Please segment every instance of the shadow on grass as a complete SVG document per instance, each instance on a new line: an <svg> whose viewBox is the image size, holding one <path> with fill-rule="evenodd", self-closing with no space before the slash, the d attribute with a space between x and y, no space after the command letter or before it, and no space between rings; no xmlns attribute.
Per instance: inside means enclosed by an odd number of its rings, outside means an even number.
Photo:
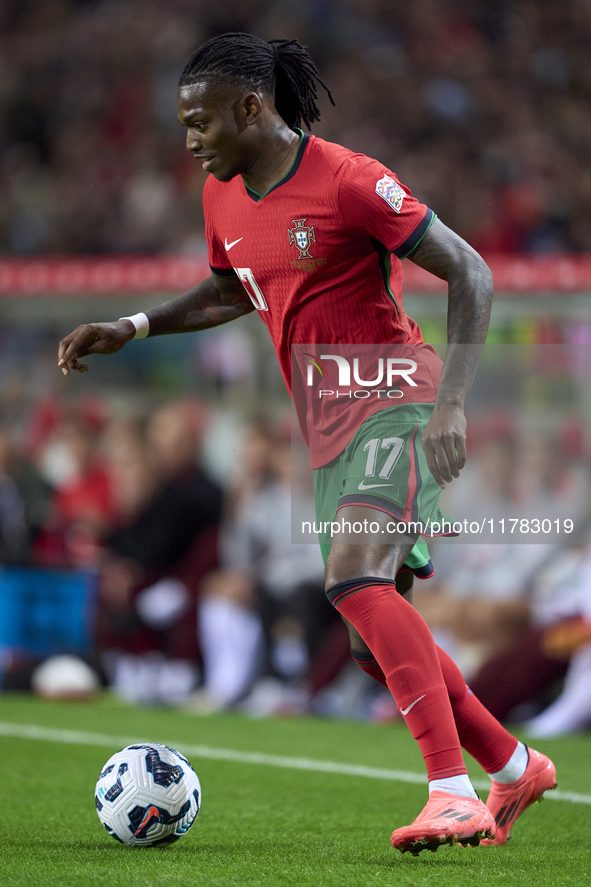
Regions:
<svg viewBox="0 0 591 887"><path fill-rule="evenodd" d="M391 853L364 857L363 861L372 866L396 867L401 865L418 867L423 869L432 867L459 868L464 868L491 864L491 849L494 853L497 848L467 848L457 845L451 846L447 845L438 848L436 852L424 851L415 856L408 852L403 854L393 849ZM354 857L350 855L342 861L352 864L356 861Z"/></svg>

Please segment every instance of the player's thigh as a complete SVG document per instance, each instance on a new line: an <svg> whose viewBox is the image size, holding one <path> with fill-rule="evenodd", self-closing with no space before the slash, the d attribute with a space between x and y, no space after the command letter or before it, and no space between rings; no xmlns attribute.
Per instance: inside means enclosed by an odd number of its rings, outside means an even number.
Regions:
<svg viewBox="0 0 591 887"><path fill-rule="evenodd" d="M424 569L429 562L429 552L424 542L415 543L423 526L421 513L425 503L420 493L430 483L440 495L440 491L427 469L428 478L421 471L417 445L422 426L428 421L432 406L419 404L384 410L363 422L343 452L330 463L314 471L314 491L319 538L326 565L326 589L341 582L366 576L375 576L392 580L408 556L410 570Z"/></svg>
<svg viewBox="0 0 591 887"><path fill-rule="evenodd" d="M393 522L390 515L373 507L362 505L346 505L339 509L338 518L339 527L332 537L325 569L325 580L327 589L338 583L369 576L392 580L412 550L418 537L418 531L401 532L397 522Z"/></svg>
<svg viewBox="0 0 591 887"><path fill-rule="evenodd" d="M407 404L382 410L364 421L339 458L331 464L331 469L339 473L335 479L339 484L336 506L336 525L344 517L343 511L346 506L366 506L389 516L390 534L416 536L420 533L429 536L454 534L451 521L443 511L440 504L441 490L431 474L420 442L422 433L432 413L432 404ZM378 532L384 535L384 529L380 528Z"/></svg>

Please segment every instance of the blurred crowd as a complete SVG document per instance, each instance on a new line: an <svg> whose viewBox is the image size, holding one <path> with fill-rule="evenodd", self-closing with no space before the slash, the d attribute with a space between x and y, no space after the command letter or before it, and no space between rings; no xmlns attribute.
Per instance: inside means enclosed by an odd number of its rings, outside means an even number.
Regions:
<svg viewBox="0 0 591 887"><path fill-rule="evenodd" d="M4 198L0 207L0 242L5 255L187 251L203 249L200 197L205 174L184 150L184 135L176 119L176 82L188 55L207 38L227 30L247 30L265 38L296 37L309 47L324 80L334 91L337 109L327 106L316 134L383 160L449 225L480 250L541 253L591 250L591 176L588 159L591 143L591 75L588 61L591 44L591 8L587 0L416 0L408 4L385 0L219 0L214 5L200 0L4 0L0 7L0 181Z"/></svg>
<svg viewBox="0 0 591 887"><path fill-rule="evenodd" d="M245 30L266 38L295 37L308 47L337 103L334 110L322 95L323 118L314 133L381 159L451 227L483 253L591 252L591 66L591 6L588 0L416 0L411 4L379 0L217 0L3 0L0 11L0 256L205 251L200 197L206 175L188 154L176 115L176 81L191 52L207 38L228 30ZM151 352L148 372L138 359L111 363L110 386L136 398L127 415L99 395L64 401L47 381L47 335L28 321L22 329L7 325L0 337L0 575L24 567L92 576L90 649L85 654L106 685L129 702L182 705L199 712L238 707L256 714L306 711L384 719L398 716L390 695L351 663L345 626L323 595L323 564L316 544L290 544L293 516L313 509L309 472L291 438L289 417L271 410L254 422L243 418L256 400L276 403L274 356L234 329L204 335L188 353ZM580 410L588 412L588 357L570 345L537 358L544 367L507 363L506 377L477 377L473 394L487 411L470 426L470 460L461 481L450 486L445 507L453 517L546 516L572 519L585 530L551 545L522 538L519 544L444 542L433 544L436 578L416 585L415 601L442 646L456 658L470 684L498 718L525 723L537 735L555 735L591 725L591 561L589 459ZM547 321L533 315L495 333L498 341L586 342L588 319ZM244 402L211 433L214 409L188 396L153 407L154 390L179 391L178 374L218 401L229 391ZM514 421L521 411L553 400L543 427ZM31 666L17 657L2 660L6 688Z"/></svg>
<svg viewBox="0 0 591 887"><path fill-rule="evenodd" d="M306 711L386 720L398 716L390 694L353 666L345 626L323 596L323 562L317 544L292 544L291 522L313 508L311 478L304 450L293 444L290 414L239 422L223 433L233 441L231 458L216 468L206 463L204 442L212 424L211 408L192 397L168 401L136 420L114 415L107 402L93 397L67 403L47 396L39 401L19 435L7 426L0 428L0 566L77 570L95 577L91 608L91 648L85 653L111 690L129 702L182 705L199 712L237 707L257 715ZM443 647L457 660L473 689L500 719L524 721L541 736L570 731L591 724L591 550L589 462L583 435L572 419L552 422L547 433L537 432L537 451L528 432L498 417L473 423L468 488L487 515L526 513L533 508L571 516L579 530L564 542L504 544L439 542L431 546L436 578L415 584L415 602ZM456 517L472 506L460 491L445 506ZM4 674L7 687L18 676Z"/></svg>

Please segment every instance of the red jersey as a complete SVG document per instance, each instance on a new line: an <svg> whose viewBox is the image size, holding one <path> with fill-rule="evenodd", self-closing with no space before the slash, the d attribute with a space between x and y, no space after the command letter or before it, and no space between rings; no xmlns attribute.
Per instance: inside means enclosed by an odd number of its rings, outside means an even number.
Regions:
<svg viewBox="0 0 591 887"><path fill-rule="evenodd" d="M430 209L416 200L391 171L378 161L302 132L296 157L290 171L263 196L248 188L240 175L225 183L209 176L203 194L209 262L217 275L237 274L271 334L288 390L294 399L305 438L310 446L312 467L319 467L333 459L343 450L363 420L377 411L401 402L433 402L441 364L434 350L424 344L418 325L403 312L400 261L415 248L436 217ZM336 394L337 389L326 384L324 391L334 390L335 397L316 398L307 371L309 359L334 350L335 345L412 346L412 357L422 356L414 376L417 386L401 386L403 401L377 397L360 399ZM292 379L292 346L310 355L297 360ZM367 377L358 365L356 378L377 378L376 374Z"/></svg>

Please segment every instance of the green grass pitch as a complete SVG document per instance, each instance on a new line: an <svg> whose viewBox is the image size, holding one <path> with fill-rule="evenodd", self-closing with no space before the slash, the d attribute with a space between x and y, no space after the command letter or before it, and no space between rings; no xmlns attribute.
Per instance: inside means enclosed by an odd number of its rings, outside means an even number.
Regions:
<svg viewBox="0 0 591 887"><path fill-rule="evenodd" d="M57 887L116 885L120 887L274 885L305 887L423 887L457 887L481 885L588 885L591 881L591 738L587 735L541 742L536 745L555 760L561 797L530 808L514 827L512 840L504 847L482 848L447 847L415 858L393 851L389 843L390 831L413 820L426 801L426 784L334 772L271 765L264 756L259 763L239 758L247 753L424 773L418 749L403 724L373 726L361 723L302 718L252 720L236 714L196 716L181 711L125 707L108 697L89 705L42 702L26 696L0 695L0 791L2 818L0 841L0 884ZM167 849L140 849L120 847L101 827L94 808L93 792L98 773L107 758L121 747L117 739L157 741L186 748L198 745L235 751L237 760L220 760L188 754L203 784L203 805L196 823L185 838ZM83 732L75 745L43 732L36 738L12 735L25 725ZM469 760L470 775L481 781L483 773Z"/></svg>

